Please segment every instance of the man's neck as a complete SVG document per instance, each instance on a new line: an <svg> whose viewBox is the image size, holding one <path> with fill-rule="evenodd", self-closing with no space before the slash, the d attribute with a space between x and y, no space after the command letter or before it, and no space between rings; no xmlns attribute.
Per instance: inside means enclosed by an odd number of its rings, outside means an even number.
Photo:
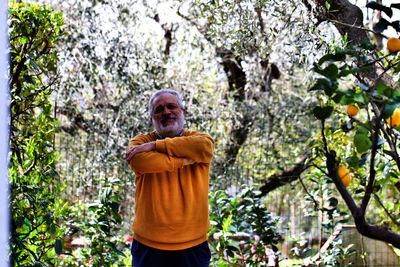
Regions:
<svg viewBox="0 0 400 267"><path fill-rule="evenodd" d="M156 131L156 132L158 139L165 139L167 137L173 138L174 137L179 137L183 136L184 132L184 129L182 129L177 135L172 137L168 136L163 136Z"/></svg>

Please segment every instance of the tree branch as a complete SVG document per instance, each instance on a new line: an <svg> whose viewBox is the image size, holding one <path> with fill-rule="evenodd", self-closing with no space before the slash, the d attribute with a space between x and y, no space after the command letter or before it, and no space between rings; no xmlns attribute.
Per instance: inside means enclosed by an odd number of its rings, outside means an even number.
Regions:
<svg viewBox="0 0 400 267"><path fill-rule="evenodd" d="M393 217L387 209L383 204L379 198L380 197L376 194L374 194L375 199L385 212L391 220L394 223L399 226L400 226L400 223L394 218Z"/></svg>
<svg viewBox="0 0 400 267"><path fill-rule="evenodd" d="M388 143L392 153L392 157L394 161L395 161L398 168L400 171L400 158L397 152L397 149L392 140L390 136L382 124L379 124L379 127L383 134L385 139ZM374 103L372 103L372 105L375 116L381 118L381 114L376 104Z"/></svg>
<svg viewBox="0 0 400 267"><path fill-rule="evenodd" d="M331 177L335 184L335 185L350 211L354 220L356 227L359 233L365 236L376 240L380 240L391 244L397 248L400 248L400 235L397 234L387 229L386 227L371 225L366 222L364 214L359 207L358 208L353 199L341 181L337 173L335 158L335 154L332 150L331 152L326 154L329 177Z"/></svg>
<svg viewBox="0 0 400 267"><path fill-rule="evenodd" d="M381 33L378 33L374 31L363 26L359 26L352 24L350 24L338 21L338 20L327 18L327 21L343 26L345 26L351 28L358 29L364 31L373 33L378 35L382 37L387 39L389 37Z"/></svg>
<svg viewBox="0 0 400 267"><path fill-rule="evenodd" d="M375 165L375 158L378 146L379 128L379 117L375 119L372 139L372 143L370 161L370 173L368 183L366 188L364 197L363 197L360 209L361 213L364 215L368 204L372 193L376 174Z"/></svg>
<svg viewBox="0 0 400 267"><path fill-rule="evenodd" d="M264 184L260 189L260 192L261 190L263 196L276 189L281 186L288 184L295 180L300 179L301 174L311 166L305 164L309 158L309 155L305 155L296 165L279 173L275 174L272 175L266 178Z"/></svg>

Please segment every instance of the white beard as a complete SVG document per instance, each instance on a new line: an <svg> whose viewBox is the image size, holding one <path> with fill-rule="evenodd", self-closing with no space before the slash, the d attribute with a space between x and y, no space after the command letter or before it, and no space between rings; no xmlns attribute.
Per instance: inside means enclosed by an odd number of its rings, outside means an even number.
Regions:
<svg viewBox="0 0 400 267"><path fill-rule="evenodd" d="M174 137L178 136L181 132L183 128L184 124L184 116L183 112L184 111L180 112L175 121L173 124L170 124L165 127L162 124L162 123L155 120L151 120L153 121L153 125L155 129L159 136L164 137Z"/></svg>

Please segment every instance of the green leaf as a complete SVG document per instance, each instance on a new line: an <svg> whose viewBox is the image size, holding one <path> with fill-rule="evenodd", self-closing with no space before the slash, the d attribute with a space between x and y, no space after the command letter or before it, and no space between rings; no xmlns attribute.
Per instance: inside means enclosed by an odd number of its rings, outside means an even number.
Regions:
<svg viewBox="0 0 400 267"><path fill-rule="evenodd" d="M332 80L333 80L337 79L338 75L338 67L334 64L329 64L328 66L323 69L320 69L318 65L314 65L314 66L313 70L318 73Z"/></svg>
<svg viewBox="0 0 400 267"><path fill-rule="evenodd" d="M349 75L350 74L357 73L358 71L357 69L357 71L353 69L343 69L345 70L341 70L338 76L339 77L345 77Z"/></svg>
<svg viewBox="0 0 400 267"><path fill-rule="evenodd" d="M342 97L340 101L340 104L345 105L353 104L354 102L354 93L350 94L347 91Z"/></svg>
<svg viewBox="0 0 400 267"><path fill-rule="evenodd" d="M329 205L335 207L338 205L338 199L334 197L332 197L328 199Z"/></svg>
<svg viewBox="0 0 400 267"><path fill-rule="evenodd" d="M360 45L361 48L368 50L375 50L376 46L373 44L369 38L365 38Z"/></svg>
<svg viewBox="0 0 400 267"><path fill-rule="evenodd" d="M359 93L355 93L353 98L354 102L359 103L365 103L365 100L363 95Z"/></svg>
<svg viewBox="0 0 400 267"><path fill-rule="evenodd" d="M380 82L376 85L376 89L379 94L388 97L392 97L395 90L391 87L381 82Z"/></svg>
<svg viewBox="0 0 400 267"><path fill-rule="evenodd" d="M28 226L30 232L31 230L32 232L32 227L30 222L28 220L24 220L24 224Z"/></svg>
<svg viewBox="0 0 400 267"><path fill-rule="evenodd" d="M53 223L52 223L49 230L49 233L53 235L56 233L56 225Z"/></svg>
<svg viewBox="0 0 400 267"><path fill-rule="evenodd" d="M356 134L359 134L368 135L368 129L367 129L365 124L361 124L357 127Z"/></svg>
<svg viewBox="0 0 400 267"><path fill-rule="evenodd" d="M28 42L28 38L24 36L24 37L21 38L20 41L21 44L24 44Z"/></svg>
<svg viewBox="0 0 400 267"><path fill-rule="evenodd" d="M54 246L56 254L58 255L62 254L62 252L63 248L62 243L60 239L56 239L55 244L55 248Z"/></svg>
<svg viewBox="0 0 400 267"><path fill-rule="evenodd" d="M390 117L393 113L396 108L400 105L400 96L393 96L395 97L390 98L387 102L384 109L383 114L382 114L384 119L386 119Z"/></svg>
<svg viewBox="0 0 400 267"><path fill-rule="evenodd" d="M344 61L346 58L346 54L344 53L338 53L334 54L327 54L322 57L318 62L319 65L321 65L325 62L328 61L332 62L337 61Z"/></svg>
<svg viewBox="0 0 400 267"><path fill-rule="evenodd" d="M357 152L362 153L366 152L367 151L371 148L372 143L367 134L356 134L354 137L354 144L357 150Z"/></svg>
<svg viewBox="0 0 400 267"><path fill-rule="evenodd" d="M350 167L354 168L358 168L359 166L359 158L355 155L354 155L351 157L346 158L346 162L348 163Z"/></svg>
<svg viewBox="0 0 400 267"><path fill-rule="evenodd" d="M362 155L359 161L359 166L361 167L365 165L367 161L368 155L370 153L366 153Z"/></svg>
<svg viewBox="0 0 400 267"><path fill-rule="evenodd" d="M324 120L330 116L333 110L333 107L331 106L320 107L318 106L313 109L313 113L316 118L320 120Z"/></svg>
<svg viewBox="0 0 400 267"><path fill-rule="evenodd" d="M227 250L226 251L227 255L230 257L234 257L234 254L232 250L228 248L232 246L228 246Z"/></svg>
<svg viewBox="0 0 400 267"><path fill-rule="evenodd" d="M330 79L326 78L319 78L321 79L317 79L317 80L313 86L309 89L309 91L322 90L326 93L326 95L330 96L335 92L336 88L336 84L331 81Z"/></svg>
<svg viewBox="0 0 400 267"><path fill-rule="evenodd" d="M29 58L29 60L30 64L34 67L36 71L40 72L41 71L39 67L33 59Z"/></svg>
<svg viewBox="0 0 400 267"><path fill-rule="evenodd" d="M337 90L333 96L332 95L332 100L336 103L340 103L344 95L345 95L344 92L338 91Z"/></svg>
<svg viewBox="0 0 400 267"><path fill-rule="evenodd" d="M117 254L121 256L126 257L126 256L122 251L115 248L114 249L114 250Z"/></svg>
<svg viewBox="0 0 400 267"><path fill-rule="evenodd" d="M326 1L325 4L326 9L329 11L331 6L330 5L328 1Z"/></svg>

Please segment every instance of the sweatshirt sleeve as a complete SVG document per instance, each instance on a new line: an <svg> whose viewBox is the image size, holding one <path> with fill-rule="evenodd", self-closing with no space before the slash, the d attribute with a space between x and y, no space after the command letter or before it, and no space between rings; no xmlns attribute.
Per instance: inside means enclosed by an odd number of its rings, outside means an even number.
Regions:
<svg viewBox="0 0 400 267"><path fill-rule="evenodd" d="M214 147L214 141L211 136L205 133L191 132L190 135L180 137L170 138L166 138L163 140L156 140L156 151L163 153L171 157L188 158L193 160L198 163L210 163L212 159L213 155Z"/></svg>
<svg viewBox="0 0 400 267"><path fill-rule="evenodd" d="M170 172L183 167L183 163L184 159L182 158L166 155L168 154L156 151L149 151L136 154L130 161L129 164L130 168L138 175L145 173L156 173L168 171ZM130 141L129 147L140 145L146 143L153 141L148 135L139 135Z"/></svg>

